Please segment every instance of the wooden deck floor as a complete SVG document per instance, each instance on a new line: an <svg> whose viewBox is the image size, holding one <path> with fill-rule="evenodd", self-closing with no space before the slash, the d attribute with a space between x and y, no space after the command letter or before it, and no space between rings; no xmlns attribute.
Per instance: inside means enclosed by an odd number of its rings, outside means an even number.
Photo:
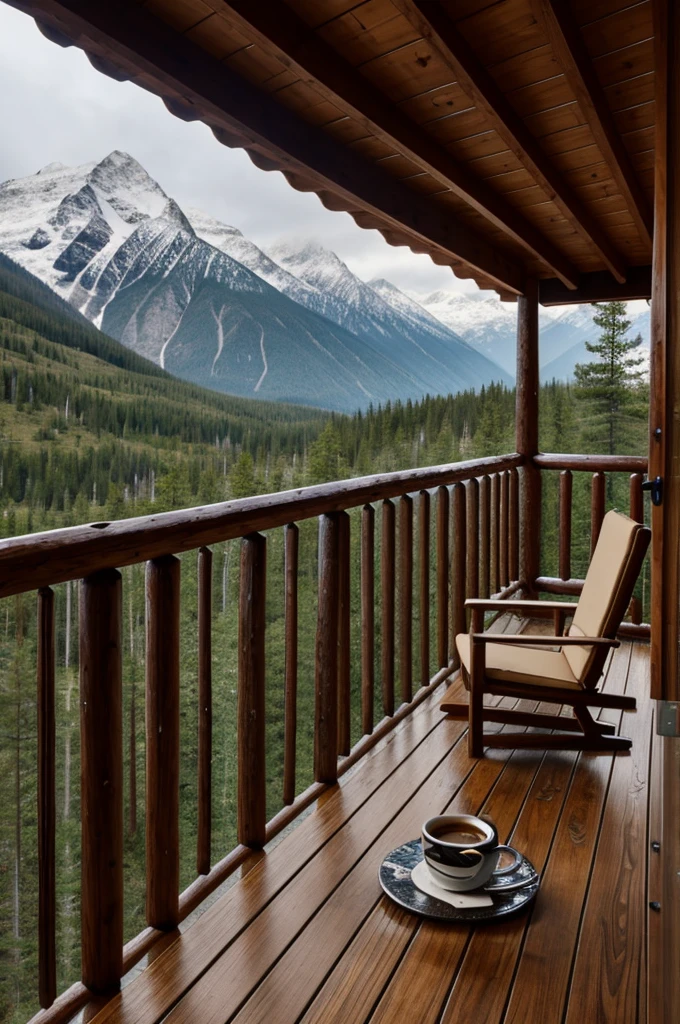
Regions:
<svg viewBox="0 0 680 1024"><path fill-rule="evenodd" d="M609 662L606 689L636 695L640 710L624 716L622 732L634 740L631 754L598 755L557 752L495 750L476 762L467 757L464 722L443 716L438 705L444 690L419 706L399 728L369 754L357 770L321 799L315 811L269 853L254 859L250 871L96 1016L95 1020L145 1024L165 1020L173 1024L327 1022L452 1022L522 1024L629 1024L646 1021L646 917L647 783L652 733L652 703L647 699L649 655L646 646L624 643ZM496 821L502 838L525 852L542 873L541 889L531 913L500 925L473 928L425 922L399 909L381 894L376 873L385 852L418 835L423 819L446 810L489 813ZM602 712L617 727L620 713Z"/></svg>

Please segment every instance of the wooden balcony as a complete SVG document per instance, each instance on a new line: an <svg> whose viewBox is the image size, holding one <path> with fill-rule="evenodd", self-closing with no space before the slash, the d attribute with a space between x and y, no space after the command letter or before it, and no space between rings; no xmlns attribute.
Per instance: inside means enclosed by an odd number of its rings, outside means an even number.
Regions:
<svg viewBox="0 0 680 1024"><path fill-rule="evenodd" d="M515 1020L586 1019L646 1020L644 984L648 827L647 790L653 706L648 693L648 651L640 601L633 601L605 680L607 689L637 696L640 710L629 719L634 742L631 756L496 750L477 762L467 755L466 722L447 717L440 706L447 687L458 686L454 636L467 629L465 597L495 595L499 611L494 628L522 629L526 625L503 612L503 598L521 592L578 593L583 581L572 573L572 512L573 474L586 473L591 499L585 547L595 543L606 505L606 475L625 474L633 515L642 518L642 458L511 454L495 458L353 480L202 508L9 540L0 544L1 595L38 587L38 690L40 717L39 817L41 1022L67 1020L82 1007L98 1021L359 1020L403 1017L405 1004L419 1006L417 1019L446 1020L474 1010L474 1019ZM417 835L423 819L446 808L487 811L543 872L544 882L534 913L491 929L441 928L402 914L380 895L376 868L388 850ZM82 980L60 996L55 991L54 648L53 584L81 577ZM121 718L122 566L146 561L146 930L123 947L122 796L126 775ZM238 687L238 845L211 862L211 544L240 536L241 542ZM197 549L198 694L199 716L196 879L179 894L179 681L180 553ZM266 557L274 530L283 530L286 625L283 807L266 820ZM300 794L296 788L298 637L302 629L316 631L314 783ZM301 618L298 597L298 524L318 519L318 598L312 622ZM559 566L541 574L538 552L542 479L559 474ZM363 738L350 750L350 681L358 676ZM201 904L238 871L242 878L206 910ZM601 1006L614 1007L615 1017L593 1017ZM377 694L385 717L373 721Z"/></svg>

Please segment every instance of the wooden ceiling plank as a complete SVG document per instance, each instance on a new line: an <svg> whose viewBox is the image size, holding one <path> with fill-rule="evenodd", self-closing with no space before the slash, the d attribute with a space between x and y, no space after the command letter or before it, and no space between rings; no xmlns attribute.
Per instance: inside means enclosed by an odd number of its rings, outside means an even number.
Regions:
<svg viewBox="0 0 680 1024"><path fill-rule="evenodd" d="M88 53L104 59L161 96L191 108L226 144L244 148L255 162L267 169L279 169L300 188L312 191L350 211L355 218L373 217L383 231L405 233L413 247L425 247L433 256L470 276L480 275L504 289L522 293L525 279L523 267L453 216L445 218L425 198L408 189L284 107L207 54L195 44L137 6L106 0L91 6L79 0L40 0L39 7L30 0L17 0L15 5L65 35Z"/></svg>
<svg viewBox="0 0 680 1024"><path fill-rule="evenodd" d="M417 0L393 0L394 4L404 13L439 52L446 61L475 104L531 173L549 198L554 199L564 213L590 242L617 280L625 282L626 266L624 258L591 215L587 212L542 150L539 143L516 113L485 68L472 52L467 42L439 4Z"/></svg>
<svg viewBox="0 0 680 1024"><path fill-rule="evenodd" d="M605 161L626 200L640 238L651 250L653 226L651 209L641 188L625 147L614 125L612 114L578 28L574 22L566 5L560 0L540 0L540 6L551 43Z"/></svg>
<svg viewBox="0 0 680 1024"><path fill-rule="evenodd" d="M216 0L222 11L226 11L238 29L253 37L258 44L274 50L278 59L289 67L295 66L296 73L330 101L341 105L357 121L428 171L490 221L540 259L568 284L575 279L577 272L562 252L534 228L493 189L479 180L423 130L411 122L388 101L327 44L317 36L291 11L284 10L279 2L260 0L255 4L248 0Z"/></svg>

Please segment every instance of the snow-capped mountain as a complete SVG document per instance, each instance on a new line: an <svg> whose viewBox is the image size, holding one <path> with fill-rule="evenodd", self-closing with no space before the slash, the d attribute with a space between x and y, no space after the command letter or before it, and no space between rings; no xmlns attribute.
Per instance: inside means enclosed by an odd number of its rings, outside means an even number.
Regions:
<svg viewBox="0 0 680 1024"><path fill-rule="evenodd" d="M115 151L100 162L72 168L52 164L32 176L0 185L0 249L50 286L101 329L176 375L231 393L313 404L350 411L368 404L477 387L489 381L504 379L503 371L440 324L396 308L358 278L331 252L307 247L285 255L292 268L273 260L235 229L197 211L184 212L131 156Z"/></svg>
<svg viewBox="0 0 680 1024"><path fill-rule="evenodd" d="M501 302L495 293L482 291L471 294L460 294L450 291L441 290L425 296L414 296L427 311L449 326L466 341L500 364L509 372L514 372L516 349L516 325L517 307L514 303ZM575 365L590 358L585 346L585 341L593 341L597 336L597 329L593 324L593 307L588 304L574 306L539 308L540 343L539 352L542 379L572 379ZM633 337L641 332L644 346L648 351L650 330L649 308L646 302L630 302L627 307L631 324L629 334Z"/></svg>

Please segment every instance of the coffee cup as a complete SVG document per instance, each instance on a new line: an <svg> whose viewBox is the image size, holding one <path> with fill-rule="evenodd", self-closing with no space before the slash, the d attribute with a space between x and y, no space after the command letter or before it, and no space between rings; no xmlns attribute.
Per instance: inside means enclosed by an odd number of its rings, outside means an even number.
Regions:
<svg viewBox="0 0 680 1024"><path fill-rule="evenodd" d="M522 855L510 847L498 843L498 834L494 825L490 822L471 815L458 814L436 816L424 823L422 830L422 845L425 862L436 884L450 891L469 891L486 885L492 877L508 874L516 870L522 862ZM504 850L512 856L512 863L503 869L498 868L499 856Z"/></svg>

